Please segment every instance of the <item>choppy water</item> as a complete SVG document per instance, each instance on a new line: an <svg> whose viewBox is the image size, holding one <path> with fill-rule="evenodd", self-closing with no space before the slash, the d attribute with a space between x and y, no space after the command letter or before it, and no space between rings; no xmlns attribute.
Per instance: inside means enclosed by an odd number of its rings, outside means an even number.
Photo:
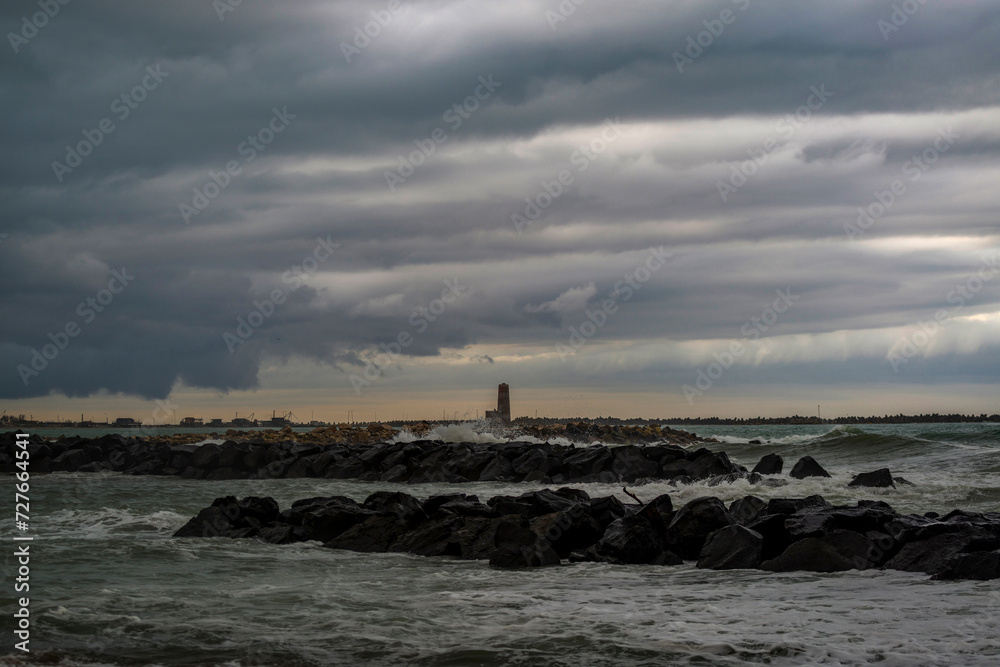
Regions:
<svg viewBox="0 0 1000 667"><path fill-rule="evenodd" d="M307 496L341 494L361 500L377 489L401 489L421 497L457 490L488 496L542 488L532 484L395 485L337 480L269 480L203 481L104 474L55 474L32 479L31 654L28 664L103 665L673 665L856 665L877 662L889 665L998 665L1000 654L1000 582L930 582L926 576L894 572L772 574L754 571L703 572L690 565L674 568L583 564L523 572L494 571L486 563L393 554L376 555L334 551L313 543L277 547L246 540L171 540L170 534L219 495L271 495L283 506ZM716 495L728 501L749 493L765 497L822 494L833 503L879 496L901 511L1000 510L1000 424L926 425L831 427L695 427L699 435L716 437L734 460L749 467L772 450L786 457L786 470L800 455L813 455L834 478L794 481L784 488L645 485L631 489L643 499L670 492L676 505L701 495ZM855 473L885 466L918 485L897 490L847 490L845 485ZM13 609L12 520L4 519L4 585L0 599L5 629ZM21 664L9 632L4 629L0 663ZM622 494L619 485L582 484L591 495Z"/></svg>

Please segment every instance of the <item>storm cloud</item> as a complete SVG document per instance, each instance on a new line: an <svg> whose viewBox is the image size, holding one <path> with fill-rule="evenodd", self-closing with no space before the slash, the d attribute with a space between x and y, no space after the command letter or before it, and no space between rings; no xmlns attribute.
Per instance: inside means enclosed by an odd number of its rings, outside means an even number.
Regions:
<svg viewBox="0 0 1000 667"><path fill-rule="evenodd" d="M995 409L1000 365L1000 4L993 2L694 2L444 1L272 3L181 0L174 2L7 2L0 9L6 52L0 62L0 121L7 130L0 151L0 319L0 394L16 409L110 395L149 400L200 394L208 406L228 393L255 392L261 404L306 387L330 403L399 403L404 392L491 388L498 382L554 396L587 389L643 396L640 412L681 415L717 411L757 414L770 389L785 395L803 387L830 397L881 390L923 397L930 387L948 386L937 399L943 408ZM645 262L656 250L670 257L653 271Z"/></svg>

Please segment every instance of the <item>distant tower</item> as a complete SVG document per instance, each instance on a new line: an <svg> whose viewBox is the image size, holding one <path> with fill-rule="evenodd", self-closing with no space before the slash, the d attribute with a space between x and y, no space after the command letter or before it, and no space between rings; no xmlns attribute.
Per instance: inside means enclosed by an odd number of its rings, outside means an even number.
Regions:
<svg viewBox="0 0 1000 667"><path fill-rule="evenodd" d="M487 410L485 414L486 419L499 421L505 423L510 423L511 419L509 392L509 387L505 382L498 385L498 394L497 409L494 411Z"/></svg>
<svg viewBox="0 0 1000 667"><path fill-rule="evenodd" d="M506 383L500 383L498 389L498 400L497 411L501 419L505 422L511 422L511 417L509 387Z"/></svg>

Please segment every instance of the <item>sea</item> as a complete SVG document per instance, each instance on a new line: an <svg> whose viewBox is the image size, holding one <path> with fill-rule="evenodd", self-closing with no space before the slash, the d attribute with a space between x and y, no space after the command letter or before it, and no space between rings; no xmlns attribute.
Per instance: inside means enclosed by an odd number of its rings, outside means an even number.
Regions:
<svg viewBox="0 0 1000 667"><path fill-rule="evenodd" d="M887 571L776 574L753 570L703 571L690 564L674 567L582 563L524 571L497 571L484 562L394 554L363 554L328 549L314 542L277 546L251 540L172 539L170 535L217 496L273 496L284 509L298 498L341 494L361 501L376 490L400 490L422 498L442 493L519 494L545 485L498 483L407 485L320 479L213 481L114 474L55 473L30 479L30 592L15 594L13 478L5 475L10 512L0 523L4 543L0 665L219 666L419 665L424 667L742 665L1000 665L1000 581L935 582L926 575ZM785 458L786 472L800 456L813 455L833 476L791 481L786 487L644 484L628 488L643 501L668 492L676 507L696 497L714 495L728 502L749 494L764 498L821 495L834 504L876 497L903 512L1000 511L1000 424L705 426L689 429L720 441L709 445L749 468L772 451ZM886 467L915 485L885 490L846 488L854 474ZM30 654L15 649L12 617L18 596L30 597ZM489 441L497 437L470 424L438 428L431 436L449 441ZM630 503L620 484L574 484L594 497L613 494Z"/></svg>

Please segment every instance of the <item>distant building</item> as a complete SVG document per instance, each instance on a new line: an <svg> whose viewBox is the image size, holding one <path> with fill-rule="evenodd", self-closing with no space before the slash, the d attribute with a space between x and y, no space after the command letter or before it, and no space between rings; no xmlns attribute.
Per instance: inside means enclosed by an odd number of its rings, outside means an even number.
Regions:
<svg viewBox="0 0 1000 667"><path fill-rule="evenodd" d="M114 421L116 426L133 426L137 425L136 421L132 418L118 418Z"/></svg>
<svg viewBox="0 0 1000 667"><path fill-rule="evenodd" d="M486 410L486 419L496 421L503 423L510 423L511 417L509 387L505 382L498 385L498 393L497 410Z"/></svg>
<svg viewBox="0 0 1000 667"><path fill-rule="evenodd" d="M232 422L232 426L241 426L245 427L252 426L257 426L257 420L252 420L245 418L235 418Z"/></svg>
<svg viewBox="0 0 1000 667"><path fill-rule="evenodd" d="M203 419L194 417L184 417L179 424L182 426L203 426Z"/></svg>
<svg viewBox="0 0 1000 667"><path fill-rule="evenodd" d="M208 424L211 426L223 426L223 419L219 418L215 419L211 419L210 423Z"/></svg>

